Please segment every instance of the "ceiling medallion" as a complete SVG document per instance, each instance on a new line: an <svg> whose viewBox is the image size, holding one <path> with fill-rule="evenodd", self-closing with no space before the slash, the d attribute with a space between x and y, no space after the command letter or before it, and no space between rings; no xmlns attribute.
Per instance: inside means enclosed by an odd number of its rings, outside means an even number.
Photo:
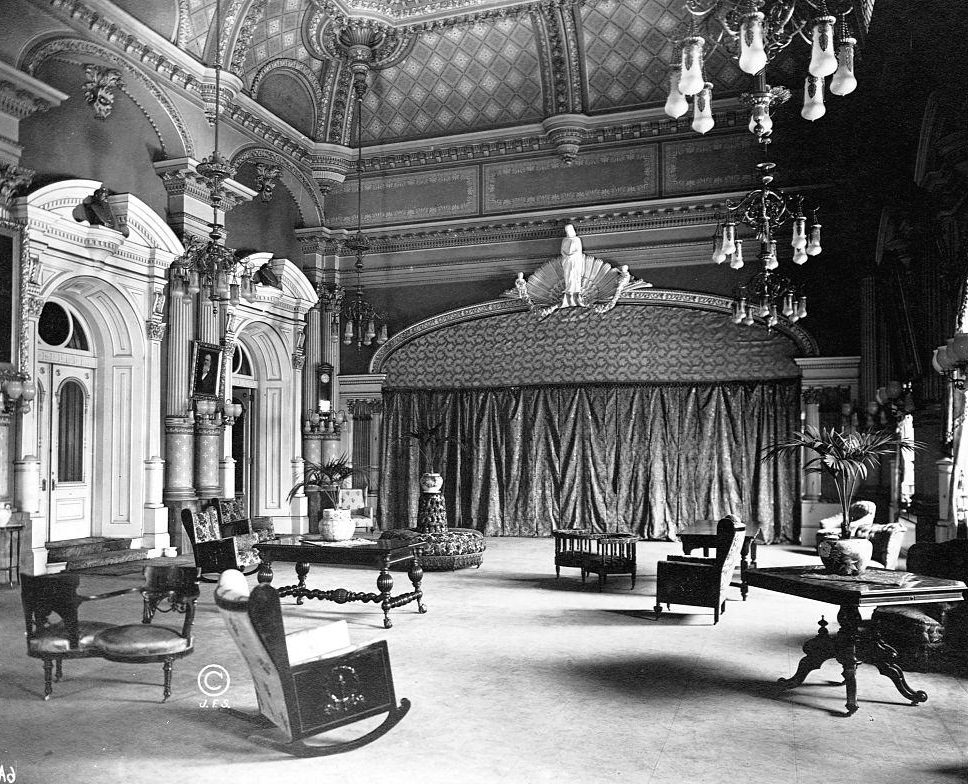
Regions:
<svg viewBox="0 0 968 784"><path fill-rule="evenodd" d="M638 280L631 276L626 265L616 267L583 252L581 239L577 236L573 224L567 224L559 256L541 266L526 279L524 272L519 272L513 288L502 293L502 297L525 300L532 312L543 318L560 309L579 308L578 314L593 312L602 315L614 308L621 296L632 291L652 287L651 283Z"/></svg>

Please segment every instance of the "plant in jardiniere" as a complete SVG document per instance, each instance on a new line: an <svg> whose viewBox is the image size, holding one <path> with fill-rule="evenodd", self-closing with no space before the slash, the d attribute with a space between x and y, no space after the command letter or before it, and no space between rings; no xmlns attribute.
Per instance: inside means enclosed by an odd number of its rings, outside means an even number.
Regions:
<svg viewBox="0 0 968 784"><path fill-rule="evenodd" d="M801 432L794 433L790 439L774 443L765 450L763 460L771 460L805 450L813 455L803 464L804 473L817 473L830 477L836 490L841 509L840 542L858 542L867 540L850 540L851 530L849 510L857 490L868 474L869 469L876 467L884 456L895 454L899 456L900 451L921 449L924 445L901 436L894 430L877 430L855 431L845 433L833 428L816 428L808 426Z"/></svg>
<svg viewBox="0 0 968 784"><path fill-rule="evenodd" d="M417 526L419 531L432 531L446 529L447 525L445 502L440 491L443 484L443 479L438 470L447 444L453 444L462 449L464 445L459 438L446 434L444 421L421 423L416 427L402 434L399 438L410 447L415 443L420 456L420 466L423 472L420 477L420 498L418 503Z"/></svg>
<svg viewBox="0 0 968 784"><path fill-rule="evenodd" d="M295 483L290 489L286 500L291 501L302 490L308 494L320 494L327 500L329 509L337 510L339 502L339 490L346 479L353 477L367 478L367 471L349 465L348 457L344 454L318 463L310 460L304 462L303 478ZM349 521L345 527L347 530L352 523L348 509L342 517ZM317 515L311 509L311 518Z"/></svg>

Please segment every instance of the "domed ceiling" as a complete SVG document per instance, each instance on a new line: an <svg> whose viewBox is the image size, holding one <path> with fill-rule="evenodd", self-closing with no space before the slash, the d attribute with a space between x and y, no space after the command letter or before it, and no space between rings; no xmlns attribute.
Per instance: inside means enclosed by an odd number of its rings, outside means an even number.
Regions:
<svg viewBox="0 0 968 784"><path fill-rule="evenodd" d="M313 141L349 144L352 94L346 30L356 30L357 38L366 40L372 53L364 113L363 141L366 146L528 126L559 114L597 115L660 108L665 100L673 37L684 32L684 0L567 0L520 2L475 0L221 0L224 66L242 79L249 95ZM210 31L214 24L215 0L181 1L175 29L158 30L194 56L210 64L214 62ZM711 56L705 66L720 95L746 90L750 82L721 49ZM150 25L154 4L128 0L128 11ZM791 70L783 60L771 67L771 79L792 85Z"/></svg>

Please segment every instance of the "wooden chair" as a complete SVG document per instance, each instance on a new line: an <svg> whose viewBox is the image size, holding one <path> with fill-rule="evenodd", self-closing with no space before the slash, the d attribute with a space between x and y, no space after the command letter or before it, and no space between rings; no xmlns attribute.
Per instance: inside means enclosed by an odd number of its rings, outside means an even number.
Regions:
<svg viewBox="0 0 968 784"><path fill-rule="evenodd" d="M198 572L197 567L168 565L164 566L149 565L144 568L144 585L137 589L143 597L142 624L112 626L95 634L93 643L101 657L111 661L130 663L145 663L162 662L164 675L163 702L170 697L173 661L191 654L193 650L192 630L199 588L197 584ZM183 614L184 618L180 628L153 624L154 615L159 612Z"/></svg>
<svg viewBox="0 0 968 784"><path fill-rule="evenodd" d="M21 596L25 619L28 656L42 659L45 679L44 699L49 700L52 694L52 680L61 680L63 660L101 656L100 650L95 644L95 635L110 628L113 624L96 621L79 620L78 609L86 602L101 600L134 592L138 588L131 588L94 595L83 595L78 592L80 579L77 574L64 573L60 574L35 576L21 575ZM52 613L60 618L59 622L51 622Z"/></svg>
<svg viewBox="0 0 968 784"><path fill-rule="evenodd" d="M410 702L403 698L397 706L386 640L380 640L361 647L351 647L346 622L341 620L286 635L278 594L269 584L260 584L250 590L245 578L238 570L228 570L222 574L215 592L215 602L250 671L255 689L259 713L249 714L229 708L222 710L271 730L250 736L250 740L302 757L324 756L360 747L382 736L400 721L409 710ZM379 726L355 740L333 745L305 744L304 739L384 712L388 714Z"/></svg>
<svg viewBox="0 0 968 784"><path fill-rule="evenodd" d="M239 521L227 520L224 527L216 505L199 512L186 508L181 512L183 526L192 545L193 554L203 582L216 582L219 574L227 569L238 569L250 575L259 569L260 561L255 547L259 540L259 535L248 531L234 533Z"/></svg>
<svg viewBox="0 0 968 784"><path fill-rule="evenodd" d="M726 515L717 525L716 554L714 558L699 558L684 556L668 556L666 561L658 561L655 615L657 619L662 611L661 605L682 604L692 606L711 607L714 612L714 625L718 622L720 614L725 611L725 594L731 582L733 573L739 561L745 533L745 525L734 515Z"/></svg>
<svg viewBox="0 0 968 784"><path fill-rule="evenodd" d="M561 567L581 569L582 582L584 583L586 577L585 566L585 558L591 554L593 542L598 535L589 529L554 529L552 533L555 544L555 555L554 562L556 573L556 579L560 578L560 571Z"/></svg>
<svg viewBox="0 0 968 784"><path fill-rule="evenodd" d="M636 578L636 552L637 536L633 534L616 533L598 535L595 539L595 552L585 554L582 572L583 584L588 573L598 574L599 591L603 589L609 575L627 574L631 576L631 584L630 589L634 589Z"/></svg>

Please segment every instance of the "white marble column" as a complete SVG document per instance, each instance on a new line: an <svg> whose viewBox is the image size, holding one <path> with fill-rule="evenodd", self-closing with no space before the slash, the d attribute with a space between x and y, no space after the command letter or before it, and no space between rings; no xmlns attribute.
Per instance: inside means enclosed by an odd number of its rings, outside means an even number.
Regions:
<svg viewBox="0 0 968 784"><path fill-rule="evenodd" d="M168 527L168 511L163 503L165 462L161 457L161 421L162 417L161 386L158 382L162 377L161 364L161 346L167 326L162 320L162 306L160 302L147 322L149 376L146 425L148 429L147 448L148 457L145 461L145 486L143 516L143 546L153 551L150 555L160 555L162 550L170 546L170 537Z"/></svg>

